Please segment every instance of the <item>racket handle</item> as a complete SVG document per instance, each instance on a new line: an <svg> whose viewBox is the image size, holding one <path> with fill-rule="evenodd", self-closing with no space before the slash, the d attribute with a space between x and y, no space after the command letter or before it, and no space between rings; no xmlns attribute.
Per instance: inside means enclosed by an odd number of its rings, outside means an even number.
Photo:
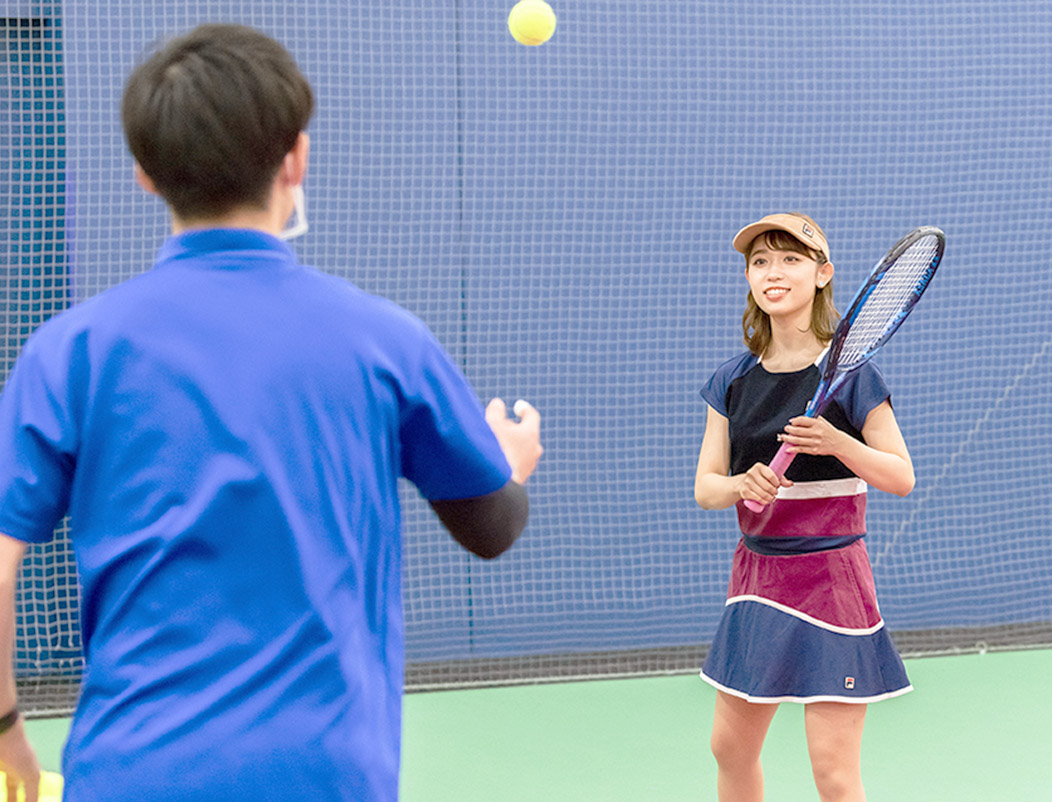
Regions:
<svg viewBox="0 0 1052 802"><path fill-rule="evenodd" d="M789 451L789 444L783 443L769 465L769 466L777 475L780 479L784 474L796 456L795 453ZM746 499L743 504L754 513L761 513L765 509L766 505L750 499Z"/></svg>

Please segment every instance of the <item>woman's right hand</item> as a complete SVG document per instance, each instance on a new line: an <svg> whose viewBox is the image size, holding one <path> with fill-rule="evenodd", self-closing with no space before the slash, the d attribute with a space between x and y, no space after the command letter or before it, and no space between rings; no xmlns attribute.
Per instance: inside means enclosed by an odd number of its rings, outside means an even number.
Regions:
<svg viewBox="0 0 1052 802"><path fill-rule="evenodd" d="M784 477L780 477L766 464L757 462L742 475L739 487L739 494L742 499L755 501L765 506L774 501L779 488L792 486L792 482Z"/></svg>

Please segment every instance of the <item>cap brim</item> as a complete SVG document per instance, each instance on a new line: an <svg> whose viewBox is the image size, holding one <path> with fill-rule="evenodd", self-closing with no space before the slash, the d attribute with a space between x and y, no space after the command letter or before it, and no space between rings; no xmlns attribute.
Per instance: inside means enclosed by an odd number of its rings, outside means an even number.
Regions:
<svg viewBox="0 0 1052 802"><path fill-rule="evenodd" d="M820 253L829 258L828 246L821 234L796 215L776 214L764 218L741 229L734 237L732 243L734 248L744 255L749 246L756 238L769 231L783 231L789 234L806 247Z"/></svg>
<svg viewBox="0 0 1052 802"><path fill-rule="evenodd" d="M776 230L780 230L790 234L796 239L797 235L783 226L771 223L758 222L749 225L741 229L735 236L733 240L733 247L739 252L744 254L749 245L760 235L769 231Z"/></svg>

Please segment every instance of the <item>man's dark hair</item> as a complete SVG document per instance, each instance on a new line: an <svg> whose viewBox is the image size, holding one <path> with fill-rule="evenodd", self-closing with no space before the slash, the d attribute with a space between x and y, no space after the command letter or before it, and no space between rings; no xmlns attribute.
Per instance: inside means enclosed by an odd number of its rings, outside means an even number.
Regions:
<svg viewBox="0 0 1052 802"><path fill-rule="evenodd" d="M311 88L284 46L254 29L237 25L204 24L167 44L133 72L126 85L121 108L122 122L131 153L176 215L183 220L213 219L240 207L265 208L271 186L284 157L291 150L310 119L314 104Z"/></svg>

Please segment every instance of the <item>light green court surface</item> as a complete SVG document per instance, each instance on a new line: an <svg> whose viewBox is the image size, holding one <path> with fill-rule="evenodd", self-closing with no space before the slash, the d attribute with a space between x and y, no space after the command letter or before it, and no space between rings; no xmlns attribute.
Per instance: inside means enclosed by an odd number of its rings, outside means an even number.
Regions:
<svg viewBox="0 0 1052 802"><path fill-rule="evenodd" d="M406 698L402 802L696 802L715 799L715 767L707 746L715 692L697 677L679 676L412 694ZM907 660L915 692L869 707L863 750L863 769L869 802L1043 802L1052 799L1052 650ZM801 706L786 704L775 717L763 752L768 802L813 802L817 797L809 774ZM61 744L69 727L66 720L29 721L29 731L45 768L58 769Z"/></svg>

